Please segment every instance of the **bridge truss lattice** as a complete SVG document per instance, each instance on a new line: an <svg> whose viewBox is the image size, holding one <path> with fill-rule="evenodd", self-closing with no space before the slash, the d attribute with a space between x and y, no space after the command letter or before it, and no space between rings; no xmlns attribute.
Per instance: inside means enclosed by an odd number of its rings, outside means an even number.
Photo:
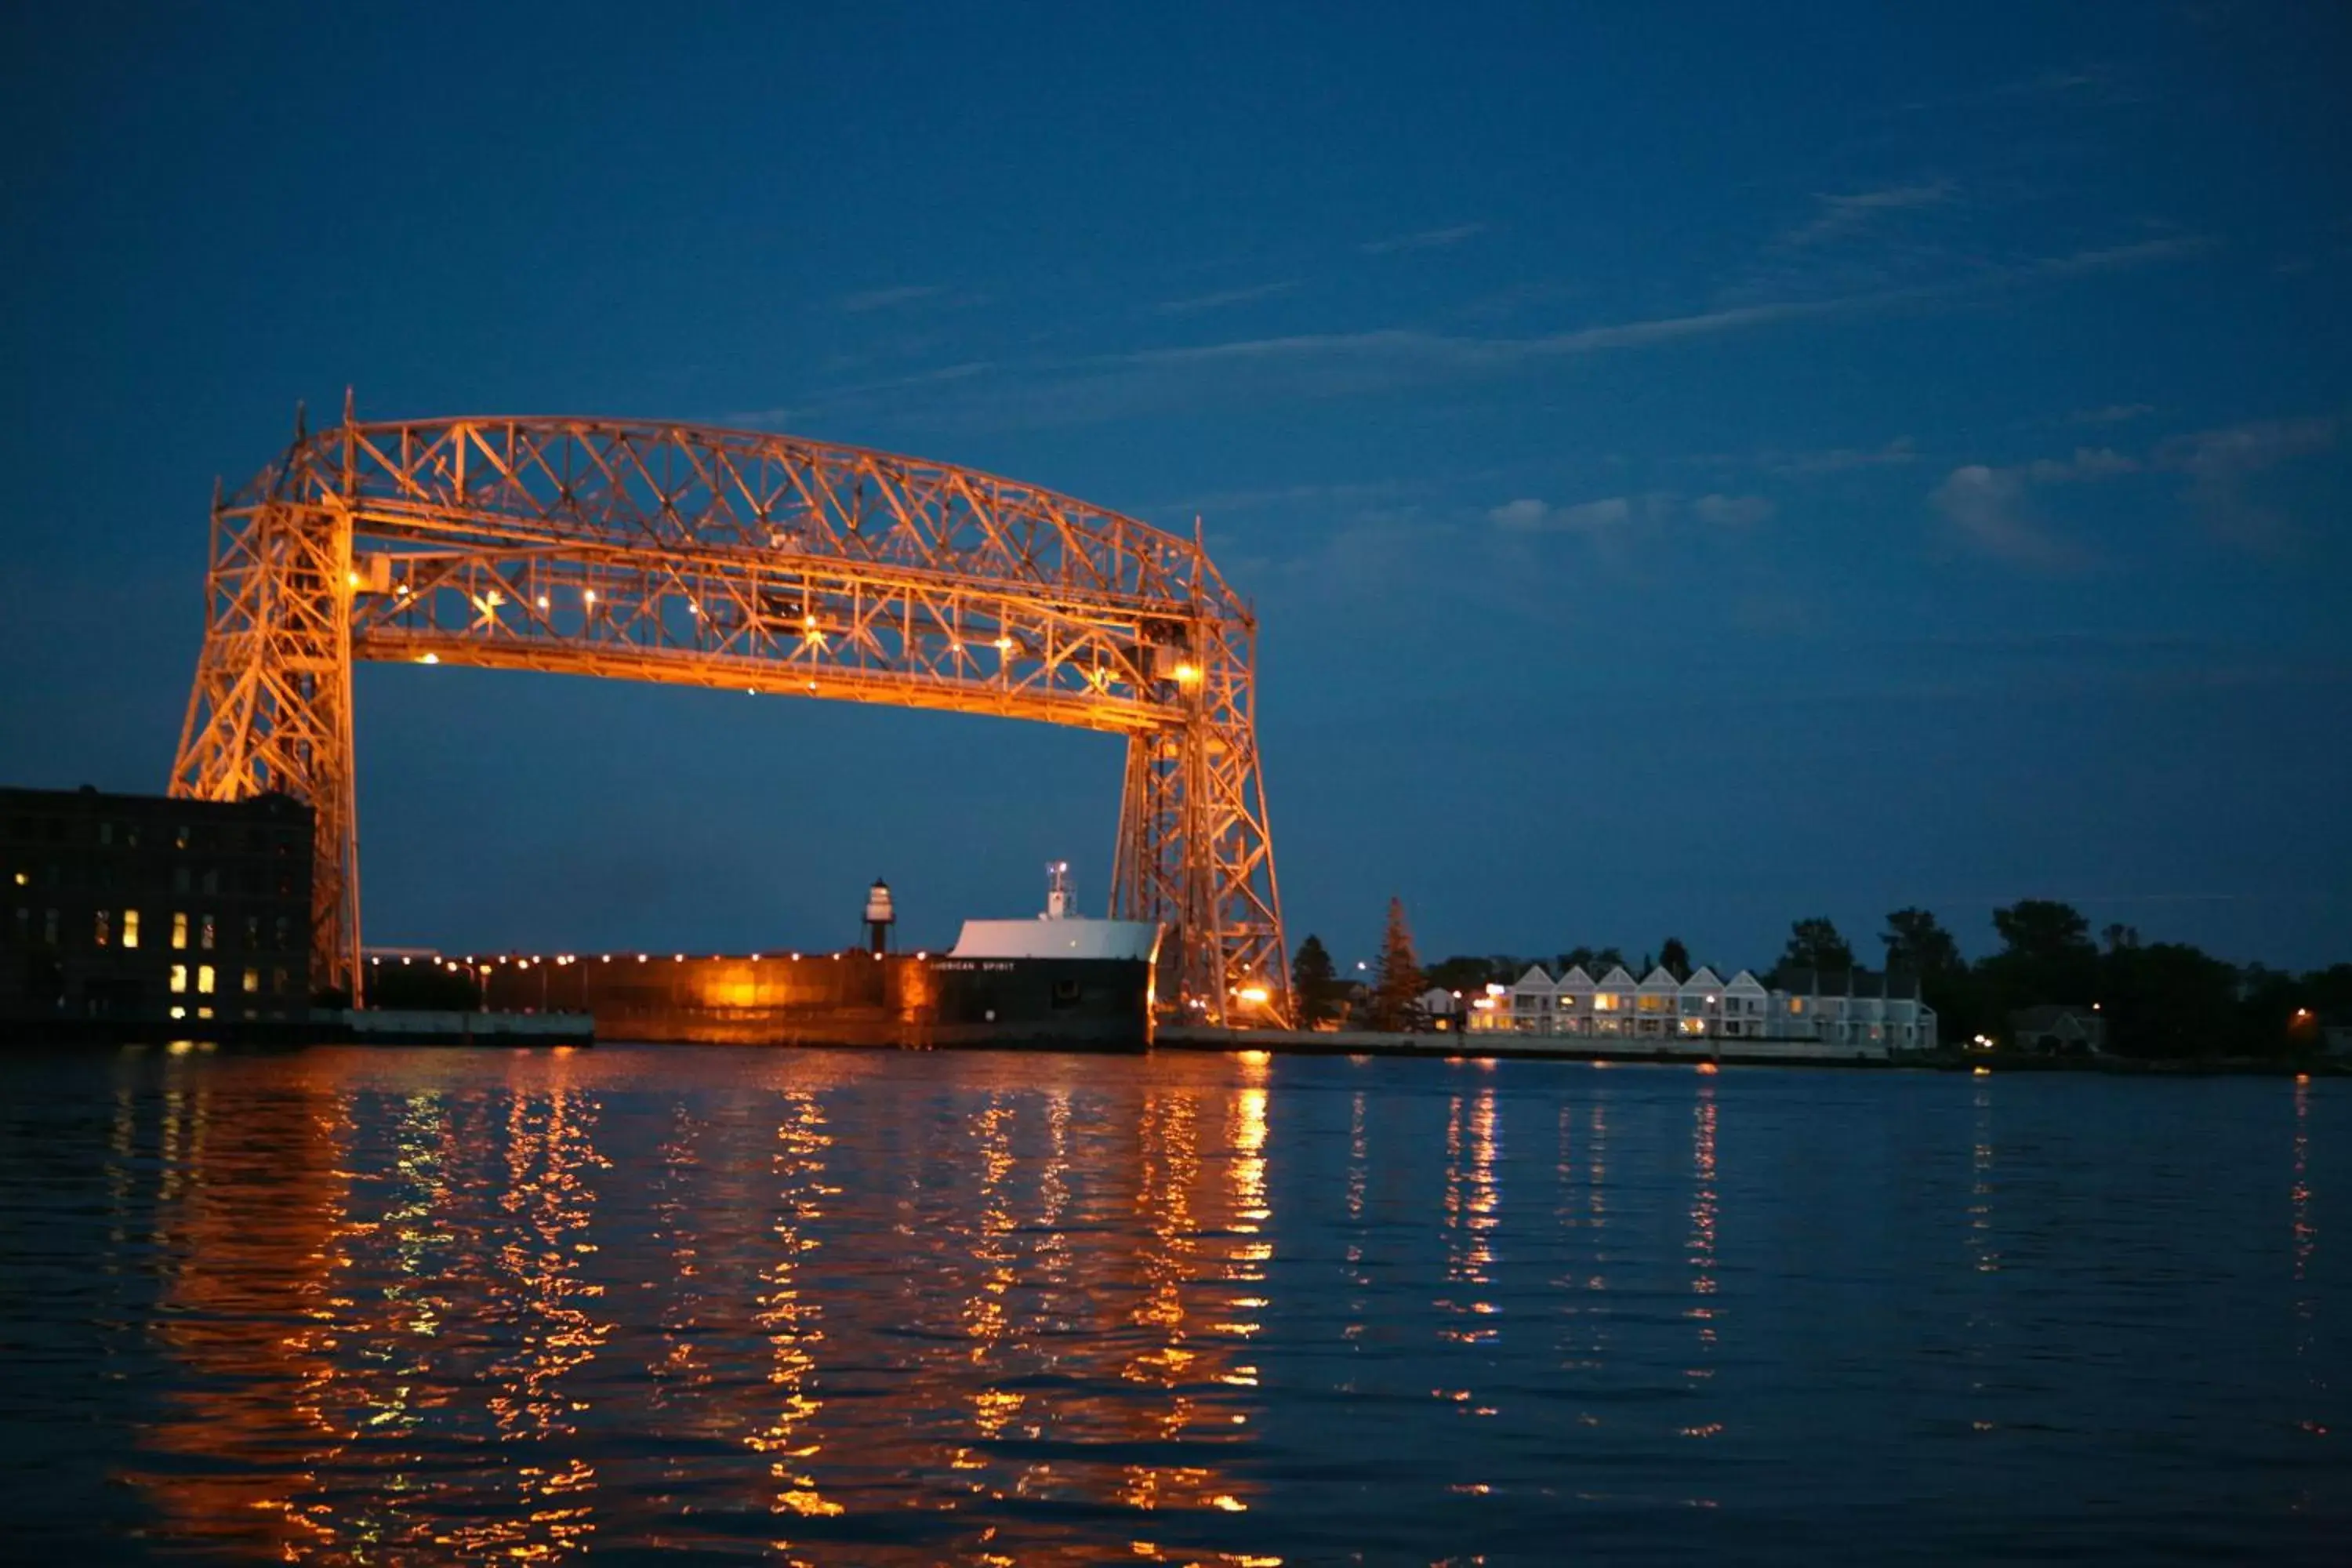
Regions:
<svg viewBox="0 0 2352 1568"><path fill-rule="evenodd" d="M171 783L175 795L227 800L282 789L316 809L314 973L356 991L362 978L352 669L355 658L520 668L999 715L1109 731L1128 742L1111 902L1114 916L1165 922L1162 971L1192 1021L1286 1020L1291 1006L1255 720L1255 618L1199 542L1029 485L937 463L770 434L602 419L465 417L359 424L347 407L340 427L298 437L280 460L213 507L206 631Z"/></svg>

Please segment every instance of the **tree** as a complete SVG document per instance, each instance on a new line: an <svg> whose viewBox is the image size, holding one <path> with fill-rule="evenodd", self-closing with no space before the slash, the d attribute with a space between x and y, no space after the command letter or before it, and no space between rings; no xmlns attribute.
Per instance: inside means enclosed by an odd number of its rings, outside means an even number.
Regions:
<svg viewBox="0 0 2352 1568"><path fill-rule="evenodd" d="M1658 962L1679 982L1686 981L1694 969L1686 948L1678 937L1668 936L1663 944Z"/></svg>
<svg viewBox="0 0 2352 1568"><path fill-rule="evenodd" d="M1852 970L1854 962L1852 948L1827 917L1814 917L1793 921L1790 939L1780 962L1780 970L1804 969L1832 973Z"/></svg>
<svg viewBox="0 0 2352 1568"><path fill-rule="evenodd" d="M1371 1022L1376 1030L1399 1031L1412 1026L1419 1011L1419 998L1424 987L1401 898L1391 898L1370 1002Z"/></svg>
<svg viewBox="0 0 2352 1568"><path fill-rule="evenodd" d="M2232 966L2189 945L2161 943L2118 946L2099 963L2100 1009L2106 1021L2108 1047L2121 1055L2174 1058L2234 1054L2241 1047L2242 1022L2238 995L2240 974Z"/></svg>
<svg viewBox="0 0 2352 1568"><path fill-rule="evenodd" d="M1980 985L1960 952L1956 941L1931 912L1915 906L1889 912L1882 936L1888 971L1906 973L1917 978L1921 1000L1936 1013L1939 1038L1948 1045L1964 1042L1978 1033L1997 1033L1998 1020L1986 1016Z"/></svg>
<svg viewBox="0 0 2352 1568"><path fill-rule="evenodd" d="M2085 918L2070 905L2054 900L2028 900L1994 910L1992 921L2005 946L1979 965L1996 1017L2021 1008L2042 1004L2081 1004L2099 1000L2099 960Z"/></svg>
<svg viewBox="0 0 2352 1568"><path fill-rule="evenodd" d="M2009 954L2034 963L2074 963L2095 953L2086 919L2070 905L2055 900L2024 900L2014 905L1994 910L1993 921Z"/></svg>
<svg viewBox="0 0 2352 1568"><path fill-rule="evenodd" d="M1308 1027L1336 1016L1339 999L1338 975L1331 957L1316 934L1307 934L1294 958L1292 973L1293 992L1301 1023Z"/></svg>
<svg viewBox="0 0 2352 1568"><path fill-rule="evenodd" d="M1423 987L1435 986L1469 994L1481 993L1486 984L1498 979L1496 959L1489 956L1456 955L1445 959L1429 968L1423 974ZM1499 978L1505 983L1516 978L1520 970L1515 969Z"/></svg>
<svg viewBox="0 0 2352 1568"><path fill-rule="evenodd" d="M1929 910L1914 907L1889 912L1881 939L1885 946L1887 969L1905 971L1922 979L1951 973L1965 967L1956 941Z"/></svg>

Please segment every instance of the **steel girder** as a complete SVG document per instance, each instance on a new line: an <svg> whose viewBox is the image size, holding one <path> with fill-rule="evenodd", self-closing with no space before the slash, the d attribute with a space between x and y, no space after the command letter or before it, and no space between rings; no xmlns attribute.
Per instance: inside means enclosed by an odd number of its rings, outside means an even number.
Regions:
<svg viewBox="0 0 2352 1568"><path fill-rule="evenodd" d="M1030 486L940 464L767 434L584 418L461 418L359 424L347 413L340 428L298 437L280 461L215 507L205 637L171 785L175 795L227 800L280 788L317 808L315 970L321 982L359 983L359 900L351 694L353 658L515 668L1004 715L1115 732L1129 742L1111 912L1170 926L1179 1004L1191 1020L1288 1019L1287 973L1254 721L1255 617L1193 541Z"/></svg>

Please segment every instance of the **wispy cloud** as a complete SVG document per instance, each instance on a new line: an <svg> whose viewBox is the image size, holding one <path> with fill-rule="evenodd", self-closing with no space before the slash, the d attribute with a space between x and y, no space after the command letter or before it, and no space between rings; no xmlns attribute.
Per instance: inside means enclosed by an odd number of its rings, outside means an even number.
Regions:
<svg viewBox="0 0 2352 1568"><path fill-rule="evenodd" d="M1483 223L1466 224L1389 237L1362 243L1360 247L1364 254L1376 255L1449 247L1462 243L1486 232L1488 226Z"/></svg>
<svg viewBox="0 0 2352 1568"><path fill-rule="evenodd" d="M2058 538L2027 511L2028 479L2021 470L1970 464L1953 470L1931 495L1930 501L1973 548L2012 563L2053 571L2084 563L2081 550Z"/></svg>
<svg viewBox="0 0 2352 1568"><path fill-rule="evenodd" d="M1158 314L1187 314L1214 310L1276 296L1297 289L1300 286L1298 280L1293 279L1228 289L1198 296L1160 302L1152 308Z"/></svg>
<svg viewBox="0 0 2352 1568"><path fill-rule="evenodd" d="M1815 195L1816 211L1812 217L1782 235L1778 243L1791 249L1825 245L1865 227L1878 214L1935 206L1948 202L1957 188L1947 179L1930 183L1891 186L1847 195Z"/></svg>
<svg viewBox="0 0 2352 1568"><path fill-rule="evenodd" d="M945 291L940 286L921 285L891 287L856 293L845 297L838 302L843 310L854 313L862 313L899 308L938 297Z"/></svg>
<svg viewBox="0 0 2352 1568"><path fill-rule="evenodd" d="M2189 476L2188 499L2216 533L2236 542L2272 546L2291 531L2284 515L2249 494L2249 482L2255 475L2334 447L2344 422L2334 414L2286 419L2258 421L2171 437L2158 447L2156 464Z"/></svg>
<svg viewBox="0 0 2352 1568"><path fill-rule="evenodd" d="M1511 373L1572 359L1955 300L2042 281L2155 264L2195 252L2203 242L2183 237L2071 253L1976 270L1941 282L1816 298L1759 301L1678 315L1606 323L1530 336L1469 336L1408 327L1241 339L995 367L1000 378L967 413L981 421L1029 425L1081 423L1127 417L1236 394L1334 397L1452 379ZM869 386L831 389L801 401L800 407L834 407L877 390Z"/></svg>
<svg viewBox="0 0 2352 1568"><path fill-rule="evenodd" d="M1851 294L1817 300L1771 301L1515 338L1477 338L1402 329L1276 337L1138 352L1097 362L1137 366L1330 359L1416 363L1433 369L1478 370L1711 336L1789 322L1835 317L1976 293L2032 280L2118 269L2183 256L2203 247L2200 240L2179 237L2070 253L1984 271L1949 282Z"/></svg>
<svg viewBox="0 0 2352 1568"><path fill-rule="evenodd" d="M1512 532L1588 531L1614 528L1628 522L1633 514L1633 503L1629 498L1619 496L1557 508L1537 498L1521 498L1494 508L1487 513L1489 521L1500 529Z"/></svg>
<svg viewBox="0 0 2352 1568"><path fill-rule="evenodd" d="M2037 487L2095 480L2139 471L2139 462L2113 449L2084 447L2063 459L2042 459L2018 467L1996 468L1976 463L1954 469L1930 496L1931 504L1950 522L1968 544L1983 553L2022 566L2049 572L2077 568L2090 563L2090 552L2052 529L2030 498Z"/></svg>

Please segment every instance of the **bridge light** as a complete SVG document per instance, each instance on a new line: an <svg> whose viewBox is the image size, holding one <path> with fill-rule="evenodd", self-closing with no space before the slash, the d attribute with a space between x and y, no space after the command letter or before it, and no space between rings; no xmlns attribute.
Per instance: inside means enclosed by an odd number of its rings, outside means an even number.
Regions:
<svg viewBox="0 0 2352 1568"><path fill-rule="evenodd" d="M583 595L583 605L593 605L596 601L597 596L593 589L584 589Z"/></svg>
<svg viewBox="0 0 2352 1568"><path fill-rule="evenodd" d="M363 579L361 573L354 569L347 572L347 584L349 588L353 591L357 591L362 586Z"/></svg>
<svg viewBox="0 0 2352 1568"><path fill-rule="evenodd" d="M539 595L535 600L536 607L541 611L547 611L550 607L550 600L547 595Z"/></svg>
<svg viewBox="0 0 2352 1568"><path fill-rule="evenodd" d="M436 665L439 662L437 654L428 652L418 657L416 662L425 665Z"/></svg>
<svg viewBox="0 0 2352 1568"><path fill-rule="evenodd" d="M1179 663L1172 673L1178 683L1182 686L1189 686L1197 682L1201 678L1201 670L1196 667L1189 663Z"/></svg>
<svg viewBox="0 0 2352 1568"><path fill-rule="evenodd" d="M1013 647L1013 639L1008 635L1001 635L995 639L994 646L1001 652L1009 652Z"/></svg>
<svg viewBox="0 0 2352 1568"><path fill-rule="evenodd" d="M1251 1005L1264 1005L1270 999L1270 991L1264 985L1253 984L1240 988L1238 994L1241 1000Z"/></svg>

